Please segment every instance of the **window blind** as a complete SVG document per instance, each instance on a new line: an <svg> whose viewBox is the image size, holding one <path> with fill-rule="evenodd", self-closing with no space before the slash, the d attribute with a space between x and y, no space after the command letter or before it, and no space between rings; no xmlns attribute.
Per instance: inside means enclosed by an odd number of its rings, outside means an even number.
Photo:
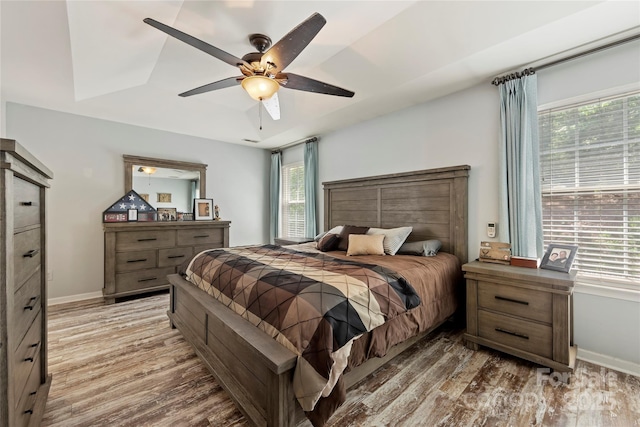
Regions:
<svg viewBox="0 0 640 427"><path fill-rule="evenodd" d="M543 228L545 245L550 243L575 244L579 247L573 266L580 272L587 275L594 274L631 280L639 287L640 269L640 91L614 97L539 112L540 163L543 212Z"/></svg>
<svg viewBox="0 0 640 427"><path fill-rule="evenodd" d="M296 163L282 166L282 204L281 208L282 216L282 237L304 237L305 233L305 201L304 178L304 167L303 163Z"/></svg>

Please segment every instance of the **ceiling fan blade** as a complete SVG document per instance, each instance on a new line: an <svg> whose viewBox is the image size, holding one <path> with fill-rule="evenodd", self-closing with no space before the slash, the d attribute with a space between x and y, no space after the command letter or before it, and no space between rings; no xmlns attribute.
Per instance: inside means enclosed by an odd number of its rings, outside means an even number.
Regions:
<svg viewBox="0 0 640 427"><path fill-rule="evenodd" d="M275 64L276 70L280 72L284 70L286 66L290 64L312 40L326 23L325 18L318 13L315 13L306 20L297 26L264 53L261 59L261 66L268 70L267 64Z"/></svg>
<svg viewBox="0 0 640 427"><path fill-rule="evenodd" d="M250 68L250 65L245 61L220 49L194 37L157 21L151 18L145 18L143 21L149 25L154 27L177 39L182 41L200 50L225 62L233 66L237 66L244 65Z"/></svg>
<svg viewBox="0 0 640 427"><path fill-rule="evenodd" d="M179 94L179 96L184 97L190 96L207 92L237 85L239 85L244 78L244 76L240 76L236 77L232 77L218 81L208 84L202 86Z"/></svg>
<svg viewBox="0 0 640 427"><path fill-rule="evenodd" d="M280 120L280 113L279 100L276 92L272 97L266 100L261 101L264 107L272 118L274 120Z"/></svg>
<svg viewBox="0 0 640 427"><path fill-rule="evenodd" d="M351 91L332 85L306 77L290 73L279 73L275 78L282 82L281 85L286 88L323 94L347 97L353 97L355 93Z"/></svg>

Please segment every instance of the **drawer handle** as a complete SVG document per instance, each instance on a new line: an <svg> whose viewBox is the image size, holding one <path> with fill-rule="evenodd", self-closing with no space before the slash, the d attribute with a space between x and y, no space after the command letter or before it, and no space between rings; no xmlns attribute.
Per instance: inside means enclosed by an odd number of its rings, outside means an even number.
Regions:
<svg viewBox="0 0 640 427"><path fill-rule="evenodd" d="M169 256L166 258L172 259L177 258L181 258L185 256L186 255L171 255L173 256Z"/></svg>
<svg viewBox="0 0 640 427"><path fill-rule="evenodd" d="M131 263L144 262L148 260L146 259L136 259L134 260L128 260L127 263Z"/></svg>
<svg viewBox="0 0 640 427"><path fill-rule="evenodd" d="M34 362L35 354L35 352L34 351L34 355L29 357L27 357L23 360L26 362ZM40 343L38 342L33 344L32 344L28 347L31 348L36 348L38 347Z"/></svg>
<svg viewBox="0 0 640 427"><path fill-rule="evenodd" d="M529 302L525 301L517 300L500 296L494 296L495 299L504 301L511 302L524 305L529 305Z"/></svg>
<svg viewBox="0 0 640 427"><path fill-rule="evenodd" d="M20 205L23 206L34 206L34 203L32 201L28 201L26 202L20 202Z"/></svg>
<svg viewBox="0 0 640 427"><path fill-rule="evenodd" d="M24 413L25 414L33 414L33 410L31 409L27 409L29 410L25 410Z"/></svg>
<svg viewBox="0 0 640 427"><path fill-rule="evenodd" d="M206 238L210 236L208 235L198 235L194 236L194 238Z"/></svg>
<svg viewBox="0 0 640 427"><path fill-rule="evenodd" d="M156 238L144 238L142 239L138 239L138 242L151 241L155 241L158 239Z"/></svg>
<svg viewBox="0 0 640 427"><path fill-rule="evenodd" d="M495 331L503 333L514 336L525 339L529 340L529 336L524 334L519 333L510 331L500 328L495 328Z"/></svg>
<svg viewBox="0 0 640 427"><path fill-rule="evenodd" d="M155 280L157 279L157 277L153 277L151 278L139 279L138 282L143 282Z"/></svg>
<svg viewBox="0 0 640 427"><path fill-rule="evenodd" d="M24 310L33 310L36 304L34 303L37 301L37 297L31 297L28 305L24 306Z"/></svg>
<svg viewBox="0 0 640 427"><path fill-rule="evenodd" d="M31 250L24 254L23 257L27 257L32 258L39 253L39 249L33 249L35 250Z"/></svg>
<svg viewBox="0 0 640 427"><path fill-rule="evenodd" d="M28 394L31 396L38 394L37 393L37 391L33 391Z"/></svg>

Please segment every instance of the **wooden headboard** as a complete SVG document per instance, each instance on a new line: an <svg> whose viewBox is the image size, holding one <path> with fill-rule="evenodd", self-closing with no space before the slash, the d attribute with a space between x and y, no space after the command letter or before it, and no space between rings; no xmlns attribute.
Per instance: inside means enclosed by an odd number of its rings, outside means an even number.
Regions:
<svg viewBox="0 0 640 427"><path fill-rule="evenodd" d="M326 230L338 225L346 224L382 228L391 228L405 226L412 226L413 230L407 241L437 239L442 242L444 251L454 254L465 264L468 260L468 230L467 225L468 195L468 180L470 165L450 167L328 182L324 182L324 225Z"/></svg>

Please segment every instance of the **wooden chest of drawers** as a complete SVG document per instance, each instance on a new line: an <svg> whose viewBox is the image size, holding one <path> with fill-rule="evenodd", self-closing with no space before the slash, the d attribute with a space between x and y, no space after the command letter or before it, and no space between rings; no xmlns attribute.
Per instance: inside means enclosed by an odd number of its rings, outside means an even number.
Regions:
<svg viewBox="0 0 640 427"><path fill-rule="evenodd" d="M51 382L47 367L47 316L46 269L45 190L53 174L34 157L15 141L0 139L1 168L0 185L3 194L0 200L0 218L2 241L0 248L0 383L0 426L22 427L39 425L43 414Z"/></svg>
<svg viewBox="0 0 640 427"><path fill-rule="evenodd" d="M572 325L571 298L575 279L574 275L554 271L476 262L463 265L465 271L467 298L467 330L464 336L468 347L477 350L479 344L487 346L560 371L572 372L575 364L576 349L571 342Z"/></svg>
<svg viewBox="0 0 640 427"><path fill-rule="evenodd" d="M144 293L169 288L167 275L176 273L179 265L192 256L204 250L229 246L229 221L176 221L172 222L104 223L105 245L105 268L103 293L106 303L114 303L116 298Z"/></svg>

